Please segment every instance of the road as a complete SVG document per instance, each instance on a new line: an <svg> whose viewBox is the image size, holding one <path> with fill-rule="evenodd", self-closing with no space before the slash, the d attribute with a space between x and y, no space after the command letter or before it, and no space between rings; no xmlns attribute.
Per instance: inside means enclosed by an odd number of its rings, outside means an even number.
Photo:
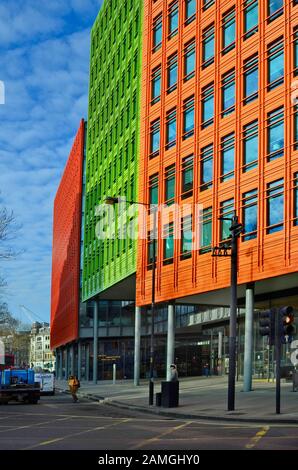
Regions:
<svg viewBox="0 0 298 470"><path fill-rule="evenodd" d="M81 400L77 404L72 403L69 395L58 394L54 397L43 397L38 405L9 404L0 406L0 450L7 450L63 450L176 450L204 450L223 449L236 450L245 449L273 449L277 450L298 449L298 427L291 425L273 425L217 422L166 418L153 415L124 410L96 402Z"/></svg>

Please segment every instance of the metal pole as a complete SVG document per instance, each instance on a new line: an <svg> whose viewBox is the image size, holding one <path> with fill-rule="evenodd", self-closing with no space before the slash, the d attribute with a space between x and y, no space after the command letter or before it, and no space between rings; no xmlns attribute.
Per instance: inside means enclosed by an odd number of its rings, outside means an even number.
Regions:
<svg viewBox="0 0 298 470"><path fill-rule="evenodd" d="M61 348L59 351L59 374L58 376L61 381L63 378L63 353Z"/></svg>
<svg viewBox="0 0 298 470"><path fill-rule="evenodd" d="M135 309L135 334L134 355L134 386L138 386L140 382L140 359L141 353L140 355L141 349L141 307L136 306Z"/></svg>
<svg viewBox="0 0 298 470"><path fill-rule="evenodd" d="M67 345L66 347L66 352L65 369L65 379L68 380L69 374L69 349Z"/></svg>
<svg viewBox="0 0 298 470"><path fill-rule="evenodd" d="M230 308L229 339L229 366L228 389L228 411L233 411L235 408L235 384L236 362L236 341L237 319L237 265L238 251L237 238L232 230L231 245L231 304ZM235 214L233 220L233 225L236 225L238 222L238 218Z"/></svg>
<svg viewBox="0 0 298 470"><path fill-rule="evenodd" d="M88 381L89 381L90 373L90 344L88 343L85 348L86 360L86 365L85 380Z"/></svg>
<svg viewBox="0 0 298 470"><path fill-rule="evenodd" d="M82 363L81 365L82 359L82 355L81 342L79 339L78 344L78 379L81 380L81 371Z"/></svg>
<svg viewBox="0 0 298 470"><path fill-rule="evenodd" d="M222 375L223 369L222 359L223 341L223 333L224 332L220 331L218 333L218 375Z"/></svg>
<svg viewBox="0 0 298 470"><path fill-rule="evenodd" d="M253 323L254 301L254 284L248 284L246 290L246 299L245 322L245 335L244 358L244 377L243 392L250 392L252 389L252 368L253 346Z"/></svg>
<svg viewBox="0 0 298 470"><path fill-rule="evenodd" d="M157 215L157 209L158 208L154 207L153 212L153 250L152 273L152 292L151 315L151 324L150 347L150 362L149 385L149 405L153 405L154 391L154 376L153 378L154 372L154 327L155 305L155 280L156 272L155 274L156 266L156 239L157 233L156 235Z"/></svg>
<svg viewBox="0 0 298 470"><path fill-rule="evenodd" d="M94 314L93 325L94 329L93 340L93 383L97 385L98 371L98 303L96 300L94 303Z"/></svg>
<svg viewBox="0 0 298 470"><path fill-rule="evenodd" d="M70 355L71 353L70 360L70 370L71 375L74 375L75 373L75 355L74 344L72 344L70 348Z"/></svg>
<svg viewBox="0 0 298 470"><path fill-rule="evenodd" d="M114 362L113 367L113 384L116 384L116 365Z"/></svg>
<svg viewBox="0 0 298 470"><path fill-rule="evenodd" d="M279 315L279 311L275 311L275 347L276 369L276 414L280 414L281 388L281 372L280 368L281 358L281 343L280 339L281 335L280 326Z"/></svg>
<svg viewBox="0 0 298 470"><path fill-rule="evenodd" d="M173 303L168 304L168 322L167 343L167 361L166 380L169 381L171 380L171 373L170 366L173 362L174 364L175 341L175 307Z"/></svg>

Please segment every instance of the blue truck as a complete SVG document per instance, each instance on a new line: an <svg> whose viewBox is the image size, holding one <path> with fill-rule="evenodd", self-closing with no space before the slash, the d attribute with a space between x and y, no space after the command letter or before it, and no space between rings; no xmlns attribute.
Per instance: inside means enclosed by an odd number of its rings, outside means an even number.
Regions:
<svg viewBox="0 0 298 470"><path fill-rule="evenodd" d="M11 401L16 401L26 403L37 404L40 398L40 383L35 381L34 370L30 369L4 369L0 375L0 404L6 404Z"/></svg>

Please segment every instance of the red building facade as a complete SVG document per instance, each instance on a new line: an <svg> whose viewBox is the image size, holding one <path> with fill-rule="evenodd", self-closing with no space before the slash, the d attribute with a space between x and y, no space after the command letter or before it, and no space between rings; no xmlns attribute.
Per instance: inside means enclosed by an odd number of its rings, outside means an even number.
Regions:
<svg viewBox="0 0 298 470"><path fill-rule="evenodd" d="M53 232L52 269L51 302L51 348L54 349L76 340L78 336L79 299L80 295L80 253L82 198L82 186L85 124L82 120L71 151L54 201Z"/></svg>

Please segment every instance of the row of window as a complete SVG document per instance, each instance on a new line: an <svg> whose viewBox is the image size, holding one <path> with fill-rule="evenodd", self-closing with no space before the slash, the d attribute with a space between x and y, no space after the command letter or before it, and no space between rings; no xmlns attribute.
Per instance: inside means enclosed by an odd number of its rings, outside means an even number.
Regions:
<svg viewBox="0 0 298 470"><path fill-rule="evenodd" d="M259 0L243 0L242 10L244 30L244 39L246 39L258 31L259 15ZM235 7L222 15L222 44L223 54L232 49L235 45L236 28L235 23ZM203 30L203 67L210 65L214 59L214 52L215 30L214 23ZM179 23L179 15L178 0L175 0L169 5L167 13L167 38L170 39L178 33ZM153 53L162 46L163 28L163 18L161 13L153 19L152 35L153 39ZM284 0L266 0L267 6L268 23L274 20L283 13ZM188 24L196 18L196 0L184 0L184 24ZM205 10L216 2L212 1L203 1L202 8ZM293 0L293 4L297 4L297 0Z"/></svg>
<svg viewBox="0 0 298 470"><path fill-rule="evenodd" d="M268 183L266 189L266 233L271 234L283 230L284 224L284 180L281 179ZM244 232L241 238L243 242L257 237L258 225L258 190L254 189L247 192L242 195L242 206L241 210ZM212 241L212 229L213 211L211 206L202 211L200 222L200 248L199 253L203 254L211 251ZM192 216L188 215L181 220L180 251L180 259L188 258L192 256L194 236L193 231L194 230ZM174 224L170 223L163 227L163 263L168 264L173 262L174 254ZM234 213L234 199L232 198L220 203L220 217L231 218ZM295 173L293 195L294 201L293 224L298 226L298 173ZM220 241L224 242L229 239L231 235L230 228L231 224L229 220L220 220ZM148 268L151 267L153 259L153 241L149 232L148 237Z"/></svg>

